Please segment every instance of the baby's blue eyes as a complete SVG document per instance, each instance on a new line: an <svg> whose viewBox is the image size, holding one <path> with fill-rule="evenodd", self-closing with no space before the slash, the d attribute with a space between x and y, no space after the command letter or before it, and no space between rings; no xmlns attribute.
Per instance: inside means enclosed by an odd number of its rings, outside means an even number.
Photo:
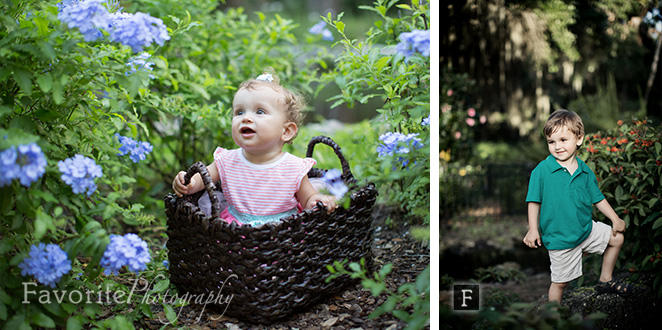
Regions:
<svg viewBox="0 0 662 330"><path fill-rule="evenodd" d="M236 110L234 114L236 116L240 116L245 114L245 111L243 110ZM256 114L266 114L266 111L261 109L258 109L256 112Z"/></svg>

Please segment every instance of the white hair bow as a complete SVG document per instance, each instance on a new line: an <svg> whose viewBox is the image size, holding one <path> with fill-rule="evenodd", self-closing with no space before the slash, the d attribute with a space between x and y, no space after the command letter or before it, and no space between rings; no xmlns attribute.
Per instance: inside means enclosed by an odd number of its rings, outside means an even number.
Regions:
<svg viewBox="0 0 662 330"><path fill-rule="evenodd" d="M272 82L274 79L272 75L268 73L266 73L259 75L256 79L256 80Z"/></svg>

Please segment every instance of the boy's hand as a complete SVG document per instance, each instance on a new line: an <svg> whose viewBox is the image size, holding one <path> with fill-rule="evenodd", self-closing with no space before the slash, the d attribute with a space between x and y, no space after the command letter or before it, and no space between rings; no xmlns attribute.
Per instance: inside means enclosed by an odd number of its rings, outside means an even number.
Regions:
<svg viewBox="0 0 662 330"><path fill-rule="evenodd" d="M624 232L626 227L625 223L622 219L618 218L616 220L612 222L612 228L613 236L615 236L620 232Z"/></svg>
<svg viewBox="0 0 662 330"><path fill-rule="evenodd" d="M540 236L538 230L532 230L530 228L523 240L524 244L531 248L537 248L540 246L542 246Z"/></svg>
<svg viewBox="0 0 662 330"><path fill-rule="evenodd" d="M173 190L176 194L178 197L182 197L183 195L187 195L189 191L189 187L194 185L194 182L192 177L191 181L188 186L184 185L184 180L186 173L185 171L180 171L173 180L172 186Z"/></svg>
<svg viewBox="0 0 662 330"><path fill-rule="evenodd" d="M327 208L327 212L330 213L334 211L337 207L336 200L334 196L329 195L325 195L317 193L310 197L306 206L305 204L305 209L311 209L315 207L318 201L323 203L322 204Z"/></svg>

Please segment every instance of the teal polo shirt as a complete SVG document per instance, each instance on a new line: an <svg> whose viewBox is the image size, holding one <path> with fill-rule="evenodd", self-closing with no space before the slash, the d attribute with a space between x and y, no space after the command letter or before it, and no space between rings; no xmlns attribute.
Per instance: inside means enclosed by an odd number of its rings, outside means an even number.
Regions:
<svg viewBox="0 0 662 330"><path fill-rule="evenodd" d="M589 236L592 229L592 216L593 204L599 202L605 198L598 187L596 175L581 159L577 158L578 166L577 170L571 176L566 168L561 166L551 154L544 160L538 164L531 174L526 202L535 202L541 204L539 226L543 243L548 250L557 250L573 248L577 246Z"/></svg>

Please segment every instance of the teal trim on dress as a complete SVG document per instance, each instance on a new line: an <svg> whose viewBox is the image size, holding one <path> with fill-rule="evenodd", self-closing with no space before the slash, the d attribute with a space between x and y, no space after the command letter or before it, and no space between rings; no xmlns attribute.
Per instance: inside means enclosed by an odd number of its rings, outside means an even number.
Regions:
<svg viewBox="0 0 662 330"><path fill-rule="evenodd" d="M236 210L234 206L230 205L228 208L229 213L233 216L239 221L245 224L257 227L270 222L275 222L279 221L284 218L294 214L298 214L297 206L293 208L293 209L279 213L271 215L255 215L239 212L241 211Z"/></svg>

